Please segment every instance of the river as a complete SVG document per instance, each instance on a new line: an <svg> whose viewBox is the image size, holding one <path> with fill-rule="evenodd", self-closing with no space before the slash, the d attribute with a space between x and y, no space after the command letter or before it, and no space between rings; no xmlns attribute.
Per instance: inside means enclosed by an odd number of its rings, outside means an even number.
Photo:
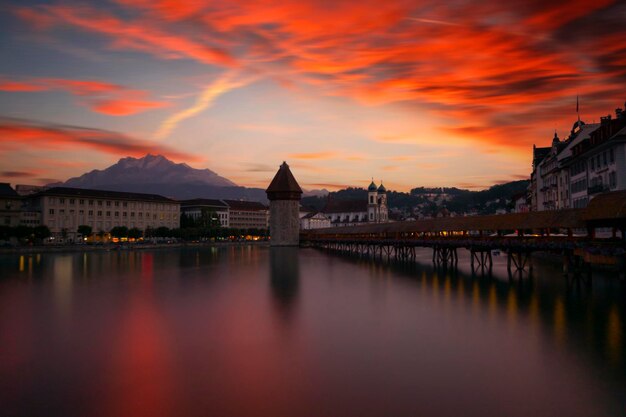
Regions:
<svg viewBox="0 0 626 417"><path fill-rule="evenodd" d="M162 416L362 416L626 416L626 289L612 274L595 274L592 281L563 278L559 266L535 258L533 276L507 277L505 259L496 257L493 276L470 275L468 254L460 255L458 272L433 269L429 250L420 251L417 264L403 265L337 256L313 249L235 246L104 252L0 255L0 415L9 416L157 417Z"/></svg>

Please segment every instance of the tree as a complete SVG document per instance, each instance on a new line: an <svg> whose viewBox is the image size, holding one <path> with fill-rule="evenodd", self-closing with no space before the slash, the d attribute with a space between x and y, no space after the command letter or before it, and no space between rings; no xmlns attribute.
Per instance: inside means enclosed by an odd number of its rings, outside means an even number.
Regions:
<svg viewBox="0 0 626 417"><path fill-rule="evenodd" d="M159 227L155 230L154 235L155 237L159 237L163 238L167 237L171 237L171 232L169 228L162 226L160 227Z"/></svg>
<svg viewBox="0 0 626 417"><path fill-rule="evenodd" d="M128 232L128 237L134 239L138 239L142 237L142 231L139 229L135 227L133 228L131 228Z"/></svg>
<svg viewBox="0 0 626 417"><path fill-rule="evenodd" d="M89 237L92 233L92 227L88 225L79 225L77 231L77 233L81 235L84 238Z"/></svg>
<svg viewBox="0 0 626 417"><path fill-rule="evenodd" d="M39 240L43 240L51 236L51 232L47 226L45 225L41 225L34 227L33 232L34 237Z"/></svg>
<svg viewBox="0 0 626 417"><path fill-rule="evenodd" d="M111 236L118 238L128 237L129 231L127 227L125 226L114 226L110 231Z"/></svg>

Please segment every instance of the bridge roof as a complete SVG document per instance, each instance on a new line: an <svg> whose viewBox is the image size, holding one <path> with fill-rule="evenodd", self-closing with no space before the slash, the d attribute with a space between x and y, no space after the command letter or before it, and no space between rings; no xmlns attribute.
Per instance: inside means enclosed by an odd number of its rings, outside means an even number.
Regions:
<svg viewBox="0 0 626 417"><path fill-rule="evenodd" d="M307 231L306 233L325 235L339 234L343 235L412 232L469 231L504 231L557 228L585 228L588 224L594 226L618 226L626 224L626 191L618 191L599 195L592 200L587 208L529 212L525 213L513 213L498 215L436 218L405 222L399 222L368 224L348 227L318 229Z"/></svg>
<svg viewBox="0 0 626 417"><path fill-rule="evenodd" d="M344 234L412 232L464 231L503 231L551 228L584 228L585 224L582 218L584 210L580 209L568 209L570 210L548 211L483 216L449 217L419 220L408 222L401 222L370 224L338 229L317 229L311 232L317 234L339 233Z"/></svg>

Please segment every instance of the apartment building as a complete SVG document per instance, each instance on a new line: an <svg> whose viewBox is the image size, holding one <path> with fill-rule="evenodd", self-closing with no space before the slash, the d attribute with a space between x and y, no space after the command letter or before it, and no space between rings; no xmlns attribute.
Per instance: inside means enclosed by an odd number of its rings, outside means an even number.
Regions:
<svg viewBox="0 0 626 417"><path fill-rule="evenodd" d="M34 218L39 218L39 223L47 226L52 233L52 237L64 237L70 240L74 240L78 237L77 228L81 225L91 226L94 233L110 231L113 227L122 226L141 229L164 227L173 228L179 227L179 218L180 206L179 202L159 195L60 187L54 187L24 197L23 212L22 216L26 217L30 214L35 214Z"/></svg>

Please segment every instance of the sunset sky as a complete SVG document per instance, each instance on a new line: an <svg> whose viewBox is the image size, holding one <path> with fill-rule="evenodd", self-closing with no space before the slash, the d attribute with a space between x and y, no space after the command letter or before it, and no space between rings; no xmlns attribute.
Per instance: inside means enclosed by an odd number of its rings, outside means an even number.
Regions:
<svg viewBox="0 0 626 417"><path fill-rule="evenodd" d="M241 185L266 187L282 161L286 160L305 189L367 186L372 176L390 188L405 191L416 186L454 186L477 189L497 183L529 177L532 145L548 146L555 131L564 139L576 118L576 96L580 97L580 117L590 123L624 105L626 94L626 2L605 0L414 1L194 0L4 1L0 12L0 181L23 184L44 184L106 167L123 157L159 153L197 168L209 168Z"/></svg>

